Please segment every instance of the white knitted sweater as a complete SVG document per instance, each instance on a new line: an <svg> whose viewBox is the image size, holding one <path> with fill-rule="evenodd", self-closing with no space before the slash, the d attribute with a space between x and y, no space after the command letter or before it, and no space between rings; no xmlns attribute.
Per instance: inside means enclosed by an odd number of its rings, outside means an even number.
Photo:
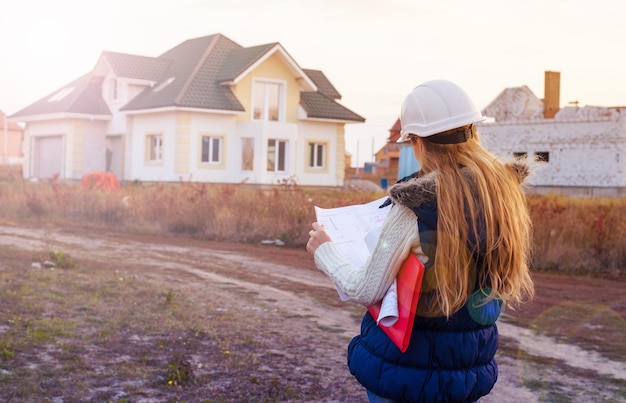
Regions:
<svg viewBox="0 0 626 403"><path fill-rule="evenodd" d="M328 275L335 285L341 289L353 300L361 305L368 306L378 301L383 297L397 275L401 265L410 252L418 254L421 259L425 258L419 246L419 235L416 215L412 210L402 205L397 204L392 207L385 220L377 245L368 259L364 267L358 267L351 263L340 253L332 242L325 242L315 251L314 258L316 266Z"/></svg>

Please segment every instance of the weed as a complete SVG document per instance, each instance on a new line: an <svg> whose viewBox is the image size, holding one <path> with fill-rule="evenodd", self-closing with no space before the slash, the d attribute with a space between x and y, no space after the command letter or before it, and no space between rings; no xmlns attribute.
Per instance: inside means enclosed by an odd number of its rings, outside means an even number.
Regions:
<svg viewBox="0 0 626 403"><path fill-rule="evenodd" d="M170 290L168 290L165 297L165 301L167 305L171 305L174 301L175 294L174 291Z"/></svg>
<svg viewBox="0 0 626 403"><path fill-rule="evenodd" d="M25 186L24 188L25 204L29 210L36 218L40 219L44 215L46 211L45 207L45 203L42 199L38 192L34 189L31 191L27 191Z"/></svg>
<svg viewBox="0 0 626 403"><path fill-rule="evenodd" d="M168 364L167 377L167 384L171 386L173 385L177 385L181 386L192 383L194 377L192 365L190 363L183 354L179 353L175 353L172 358Z"/></svg>
<svg viewBox="0 0 626 403"><path fill-rule="evenodd" d="M35 328L31 329L30 328L26 331L29 337L32 341L36 343L40 343L46 341L48 341L50 337L49 333L47 330Z"/></svg>
<svg viewBox="0 0 626 403"><path fill-rule="evenodd" d="M10 350L5 347L4 346L0 352L1 357L6 360L14 358L15 354L12 350Z"/></svg>
<svg viewBox="0 0 626 403"><path fill-rule="evenodd" d="M55 251L50 250L49 253L49 257L56 267L61 268L69 269L70 268L74 268L76 265L76 261L69 256L69 255L65 253L61 250Z"/></svg>

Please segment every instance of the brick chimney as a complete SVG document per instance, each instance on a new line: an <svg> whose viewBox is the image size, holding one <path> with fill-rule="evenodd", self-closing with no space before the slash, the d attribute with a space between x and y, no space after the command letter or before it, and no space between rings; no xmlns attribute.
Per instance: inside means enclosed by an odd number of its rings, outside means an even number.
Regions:
<svg viewBox="0 0 626 403"><path fill-rule="evenodd" d="M552 119L560 109L560 72L549 71L545 71L544 86L544 118L548 119Z"/></svg>

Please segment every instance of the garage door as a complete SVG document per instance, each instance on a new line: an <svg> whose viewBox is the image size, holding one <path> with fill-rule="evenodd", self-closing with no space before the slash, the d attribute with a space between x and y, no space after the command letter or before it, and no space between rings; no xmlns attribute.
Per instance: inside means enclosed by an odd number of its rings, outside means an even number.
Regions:
<svg viewBox="0 0 626 403"><path fill-rule="evenodd" d="M33 151L33 159L32 163L33 169L32 176L39 178L49 178L59 174L59 177L63 177L62 171L63 163L63 136L48 136L44 137L38 137L34 138Z"/></svg>

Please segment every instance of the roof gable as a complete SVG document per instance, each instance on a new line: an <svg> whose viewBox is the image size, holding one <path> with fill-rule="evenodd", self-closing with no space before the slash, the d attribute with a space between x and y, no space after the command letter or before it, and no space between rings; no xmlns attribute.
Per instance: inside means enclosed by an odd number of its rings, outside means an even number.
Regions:
<svg viewBox="0 0 626 403"><path fill-rule="evenodd" d="M222 83L239 81L245 71L249 71L251 66L255 65L256 61L260 60L262 56L272 48L276 44L268 44L245 48L234 49L230 51L225 62L222 66L216 78L218 81Z"/></svg>
<svg viewBox="0 0 626 403"><path fill-rule="evenodd" d="M543 103L526 85L518 87L506 88L486 107L482 110L482 114L486 116L495 118L496 121L525 120L540 117L542 117L543 107Z"/></svg>
<svg viewBox="0 0 626 403"><path fill-rule="evenodd" d="M399 118L397 118L393 125L389 130L389 136L387 141L390 142L395 142L400 138L401 134L401 122Z"/></svg>
<svg viewBox="0 0 626 403"><path fill-rule="evenodd" d="M169 50L158 57L172 61L153 87L147 88L120 110L136 110L169 107L182 107L240 111L244 109L229 88L220 86L215 79L219 71L231 50L241 48L238 44L219 34L188 40Z"/></svg>
<svg viewBox="0 0 626 403"><path fill-rule="evenodd" d="M232 52L224 64L218 76L218 81L223 84L236 84L261 64L274 55L277 55L290 71L297 80L299 80L304 91L313 91L317 90L315 83L310 79L304 71L294 60L279 43L270 43L272 44L260 45L248 48L244 48L238 49Z"/></svg>

